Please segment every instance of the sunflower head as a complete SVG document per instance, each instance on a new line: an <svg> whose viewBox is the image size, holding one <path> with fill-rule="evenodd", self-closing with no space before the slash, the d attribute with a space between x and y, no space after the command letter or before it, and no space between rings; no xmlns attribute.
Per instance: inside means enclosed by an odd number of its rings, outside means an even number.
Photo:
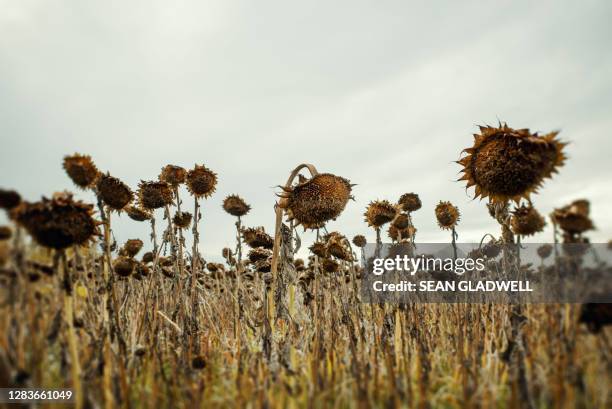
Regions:
<svg viewBox="0 0 612 409"><path fill-rule="evenodd" d="M392 224L391 224L387 230L388 236L392 241L403 241L410 238L411 236L411 232L412 230L408 227L401 229L398 228Z"/></svg>
<svg viewBox="0 0 612 409"><path fill-rule="evenodd" d="M142 207L133 206L129 206L126 208L126 212L131 219L135 221L141 222L143 221L150 220L152 216L150 212L141 208Z"/></svg>
<svg viewBox="0 0 612 409"><path fill-rule="evenodd" d="M122 277L128 277L133 273L137 263L134 259L126 256L120 256L114 260L113 264L113 268L116 274Z"/></svg>
<svg viewBox="0 0 612 409"><path fill-rule="evenodd" d="M21 196L14 190L10 190L0 189L0 209L5 209L3 210L9 211L17 207L21 202Z"/></svg>
<svg viewBox="0 0 612 409"><path fill-rule="evenodd" d="M542 231L546 223L544 219L536 209L532 205L527 206L523 205L515 210L512 215L510 223L510 227L515 234L523 236L530 236Z"/></svg>
<svg viewBox="0 0 612 409"><path fill-rule="evenodd" d="M364 248L367 243L367 240L365 236L361 235L355 235L352 241L354 245L360 248Z"/></svg>
<svg viewBox="0 0 612 409"><path fill-rule="evenodd" d="M398 203L402 210L406 212L412 212L420 209L422 205L421 201L417 193L405 193L399 198Z"/></svg>
<svg viewBox="0 0 612 409"><path fill-rule="evenodd" d="M63 166L66 172L73 182L79 187L83 189L89 188L94 186L99 174L99 172L96 166L93 162L90 156L86 155L75 154L73 155L64 157Z"/></svg>
<svg viewBox="0 0 612 409"><path fill-rule="evenodd" d="M369 204L364 214L365 220L370 227L378 228L387 223L391 221L396 217L397 213L397 207L393 205L386 200L381 200L377 201L374 201Z"/></svg>
<svg viewBox="0 0 612 409"><path fill-rule="evenodd" d="M548 258L552 253L553 249L552 245L548 244L544 244L540 246L539 246L537 250L537 251L538 256L544 259Z"/></svg>
<svg viewBox="0 0 612 409"><path fill-rule="evenodd" d="M263 227L258 227L254 228L242 228L242 236L246 243L252 248L261 247L269 249L273 248L274 241L271 236L266 233Z"/></svg>
<svg viewBox="0 0 612 409"><path fill-rule="evenodd" d="M258 261L254 263L256 271L260 273L268 273L271 271L271 267L272 255L267 258L258 260Z"/></svg>
<svg viewBox="0 0 612 409"><path fill-rule="evenodd" d="M554 132L544 135L533 134L527 129L515 130L504 124L498 127L480 126L480 134L474 134L474 145L464 150L466 155L457 162L464 167L461 171L465 174L459 180L465 180L468 187L475 186L475 197L488 197L493 202L504 202L512 200L518 203L522 197L526 199L541 186L545 179L553 176L564 163L565 157L563 150L566 144L561 142L556 139L558 132Z"/></svg>
<svg viewBox="0 0 612 409"><path fill-rule="evenodd" d="M159 180L168 184L175 188L181 184L185 182L187 171L183 168L178 166L172 165L166 165L162 170L161 174L159 176Z"/></svg>
<svg viewBox="0 0 612 409"><path fill-rule="evenodd" d="M260 261L261 260L266 260L272 256L272 252L268 249L267 249L260 247L259 247L251 249L248 254L248 258L252 263L256 263Z"/></svg>
<svg viewBox="0 0 612 409"><path fill-rule="evenodd" d="M340 260L347 261L352 261L353 259L350 249L348 245L348 241L345 236L337 232L332 232L325 236L327 250L328 254Z"/></svg>
<svg viewBox="0 0 612 409"><path fill-rule="evenodd" d="M321 241L317 241L310 246L309 249L313 254L319 257L327 257L327 247L325 243Z"/></svg>
<svg viewBox="0 0 612 409"><path fill-rule="evenodd" d="M321 267L324 272L329 273L334 273L339 271L340 266L338 262L332 259L328 258L324 258L321 262Z"/></svg>
<svg viewBox="0 0 612 409"><path fill-rule="evenodd" d="M242 198L237 195L229 195L224 199L223 204L223 209L228 213L233 216L240 217L246 215L250 211L250 207Z"/></svg>
<svg viewBox="0 0 612 409"><path fill-rule="evenodd" d="M132 258L142 249L143 245L144 244L142 240L138 239L129 239L124 245L121 252L124 255Z"/></svg>
<svg viewBox="0 0 612 409"><path fill-rule="evenodd" d="M551 218L555 224L559 226L564 232L571 234L581 234L595 228L592 221L589 216L590 210L590 206L588 200L580 199L582 200L577 200L568 205L558 209L555 209L551 215Z"/></svg>
<svg viewBox="0 0 612 409"><path fill-rule="evenodd" d="M289 220L294 220L306 229L315 229L323 227L327 221L336 219L344 209L348 201L352 198L351 193L352 186L347 179L327 173L316 174L316 175L309 179L302 178L298 184L289 188L283 188L284 192L280 194L281 199L278 205L287 212Z"/></svg>
<svg viewBox="0 0 612 409"><path fill-rule="evenodd" d="M188 228L191 224L192 216L192 214L188 212L181 211L176 213L173 218L174 225L180 229L184 229Z"/></svg>
<svg viewBox="0 0 612 409"><path fill-rule="evenodd" d="M436 206L435 210L435 214L440 228L449 230L454 228L457 224L460 219L460 213L457 207L453 205L447 201L446 202L440 201L440 203Z"/></svg>
<svg viewBox="0 0 612 409"><path fill-rule="evenodd" d="M409 216L407 214L403 213L398 213L397 215L392 222L392 225L396 228L402 230L408 228L410 224Z"/></svg>
<svg viewBox="0 0 612 409"><path fill-rule="evenodd" d="M133 201L133 194L129 187L119 179L114 177L107 173L108 174L102 174L97 180L96 186L98 195L107 206L114 210L120 211Z"/></svg>
<svg viewBox="0 0 612 409"><path fill-rule="evenodd" d="M142 262L145 263L149 263L154 261L155 256L153 252L147 252L143 254L142 258Z"/></svg>
<svg viewBox="0 0 612 409"><path fill-rule="evenodd" d="M196 165L193 169L188 172L186 178L186 183L189 190L194 196L198 198L202 197L207 198L215 192L217 181L217 176L214 172L202 165Z"/></svg>
<svg viewBox="0 0 612 409"><path fill-rule="evenodd" d="M140 181L138 195L140 204L143 208L152 210L153 209L162 208L173 203L173 194L171 186L167 182L149 181Z"/></svg>
<svg viewBox="0 0 612 409"><path fill-rule="evenodd" d="M22 203L16 211L16 221L27 230L37 243L45 247L56 249L64 249L71 246L85 244L99 234L97 223L93 218L93 206L79 201L74 201L71 194L65 192L55 194L51 200L43 197L41 201L34 203Z"/></svg>

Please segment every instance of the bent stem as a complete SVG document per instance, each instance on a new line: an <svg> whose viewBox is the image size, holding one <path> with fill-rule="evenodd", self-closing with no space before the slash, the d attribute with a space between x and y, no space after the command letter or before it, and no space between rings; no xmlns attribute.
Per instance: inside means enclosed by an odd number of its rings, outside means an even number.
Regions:
<svg viewBox="0 0 612 409"><path fill-rule="evenodd" d="M283 210L278 203L275 206L275 211L276 217L275 222L274 241L271 267L272 283L266 291L267 318L271 324L274 322L274 299L273 295L275 290L278 271L278 260L280 251L281 235L281 229ZM299 164L290 174L284 186L285 189L290 189L294 179L295 179L301 170L307 168L312 177L316 176L318 173L317 169L312 164Z"/></svg>

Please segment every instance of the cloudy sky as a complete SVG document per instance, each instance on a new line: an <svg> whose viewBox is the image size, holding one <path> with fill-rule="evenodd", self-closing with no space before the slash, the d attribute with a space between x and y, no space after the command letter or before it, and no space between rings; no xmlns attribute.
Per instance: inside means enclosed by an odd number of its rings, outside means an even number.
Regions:
<svg viewBox="0 0 612 409"><path fill-rule="evenodd" d="M544 214L576 198L589 198L598 230L590 236L597 242L612 238L611 139L612 117L611 1L432 1L428 2L312 1L73 1L0 0L0 187L18 189L29 201L72 186L61 167L62 156L76 152L91 154L98 166L135 187L140 179L155 179L163 165L170 163L188 167L202 163L219 173L217 193L203 204L202 251L210 257L233 242L233 219L221 210L222 199L233 192L241 195L254 207L244 223L272 229L275 186L285 181L292 167L307 161L322 171L336 173L358 184L354 191L356 199L330 228L374 238L361 215L370 199L396 199L402 192L418 192L424 207L414 215L418 241L446 241L449 234L438 229L432 212L438 200L452 200L463 214L458 230L460 241L479 241L483 233L499 231L483 205L457 182L459 153L471 144L476 125L507 121L509 125L545 132L558 129L563 140L568 141L569 162L533 201ZM118 240L147 236L147 227L122 216L115 225ZM550 230L534 240L549 240ZM91 201L90 195L80 192L78 196ZM193 207L185 194L185 206Z"/></svg>

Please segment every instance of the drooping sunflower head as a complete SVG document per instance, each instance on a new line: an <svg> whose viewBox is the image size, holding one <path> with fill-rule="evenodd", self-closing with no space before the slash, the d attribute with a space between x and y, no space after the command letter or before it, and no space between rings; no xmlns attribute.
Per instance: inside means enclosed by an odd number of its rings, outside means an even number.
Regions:
<svg viewBox="0 0 612 409"><path fill-rule="evenodd" d="M387 200L377 200L379 201L374 201L369 204L364 214L365 220L370 227L378 228L391 221L396 217L398 209Z"/></svg>
<svg viewBox="0 0 612 409"><path fill-rule="evenodd" d="M129 277L133 273L137 263L133 258L126 256L118 256L113 262L113 269L115 273L121 277Z"/></svg>
<svg viewBox="0 0 612 409"><path fill-rule="evenodd" d="M176 213L173 218L173 222L175 226L181 229L185 229L189 227L191 225L192 215L191 213L183 211Z"/></svg>
<svg viewBox="0 0 612 409"><path fill-rule="evenodd" d="M412 230L408 227L401 229L396 227L395 225L391 224L388 229L387 232L389 238L393 241L404 241L410 238L411 236L411 232Z"/></svg>
<svg viewBox="0 0 612 409"><path fill-rule="evenodd" d="M146 209L152 210L153 209L162 208L173 203L173 192L171 187L167 182L149 181L141 181L139 186L138 196L140 205Z"/></svg>
<svg viewBox="0 0 612 409"><path fill-rule="evenodd" d="M440 203L436 206L435 211L436 218L440 227L440 228L449 230L454 228L457 224L460 219L460 213L457 207L453 205L447 201L440 201Z"/></svg>
<svg viewBox="0 0 612 409"><path fill-rule="evenodd" d="M338 232L332 232L325 236L326 245L328 254L340 260L347 261L352 261L353 259L349 245L349 243L345 236Z"/></svg>
<svg viewBox="0 0 612 409"><path fill-rule="evenodd" d="M364 248L367 243L367 240L365 236L361 235L355 235L352 241L354 245L360 248Z"/></svg>
<svg viewBox="0 0 612 409"><path fill-rule="evenodd" d="M338 262L332 259L328 258L324 258L321 262L321 267L324 273L334 273L339 271L340 266Z"/></svg>
<svg viewBox="0 0 612 409"><path fill-rule="evenodd" d="M142 262L145 263L149 263L154 261L155 257L154 253L152 252L146 252L142 257Z"/></svg>
<svg viewBox="0 0 612 409"><path fill-rule="evenodd" d="M79 201L74 201L71 194L65 192L56 194L51 199L43 198L40 202L31 203L23 202L16 211L16 221L27 230L37 243L47 248L62 249L72 246L86 244L99 234L97 223L93 218L93 206Z"/></svg>
<svg viewBox="0 0 612 409"><path fill-rule="evenodd" d="M541 136L536 133L532 134L528 129L515 130L501 123L499 127L481 126L480 133L474 135L474 145L464 150L467 155L457 162L464 167L461 171L465 174L458 180L465 180L468 187L475 186L475 196L483 198L488 197L493 202L504 202L512 200L518 203L522 197L526 199L541 186L545 179L553 176L564 163L565 157L563 150L566 144L556 139L558 132L553 132Z"/></svg>
<svg viewBox="0 0 612 409"><path fill-rule="evenodd" d="M99 172L96 166L93 162L90 156L86 155L75 154L73 155L64 157L63 166L66 172L73 182L79 187L83 189L93 187L99 175Z"/></svg>
<svg viewBox="0 0 612 409"><path fill-rule="evenodd" d="M207 198L215 192L217 181L217 176L214 172L202 165L196 165L193 169L188 172L186 178L186 183L189 190L196 198L202 197Z"/></svg>
<svg viewBox="0 0 612 409"><path fill-rule="evenodd" d="M310 246L309 249L313 254L319 257L327 257L327 247L325 243L321 241L317 241Z"/></svg>
<svg viewBox="0 0 612 409"><path fill-rule="evenodd" d="M545 220L535 208L531 205L527 206L523 205L515 210L512 215L510 223L510 227L515 234L523 236L530 236L542 231L546 223Z"/></svg>
<svg viewBox="0 0 612 409"><path fill-rule="evenodd" d="M544 259L548 258L552 253L553 249L552 245L548 244L543 244L537 248L537 252L538 256Z"/></svg>
<svg viewBox="0 0 612 409"><path fill-rule="evenodd" d="M326 222L330 220L335 220L342 212L347 204L348 200L352 198L351 193L352 186L347 179L327 173L317 174L311 178L302 180L295 186L288 188L283 188L284 192L280 194L281 199L278 205L285 210L288 216L289 220L294 220L306 229L315 229L323 227Z"/></svg>
<svg viewBox="0 0 612 409"><path fill-rule="evenodd" d="M133 257L142 249L143 245L144 244L142 240L138 239L130 239L128 240L127 240L122 249L121 253L129 257Z"/></svg>
<svg viewBox="0 0 612 409"><path fill-rule="evenodd" d="M14 190L10 190L0 189L0 209L5 209L3 210L9 211L15 208L20 204L22 199L18 192Z"/></svg>
<svg viewBox="0 0 612 409"><path fill-rule="evenodd" d="M398 203L403 211L408 212L412 212L420 209L422 205L421 201L417 193L405 193L399 198Z"/></svg>
<svg viewBox="0 0 612 409"><path fill-rule="evenodd" d="M161 174L159 176L159 180L168 184L175 188L185 182L187 171L183 168L178 166L172 165L166 165L162 170Z"/></svg>
<svg viewBox="0 0 612 409"><path fill-rule="evenodd" d="M143 221L150 220L152 216L150 212L139 207L135 206L129 206L126 208L126 212L128 215L132 220L141 222Z"/></svg>
<svg viewBox="0 0 612 409"><path fill-rule="evenodd" d="M113 177L108 174L102 174L97 180L96 186L98 195L107 206L116 211L120 211L133 201L133 194L131 190L127 185L117 178Z"/></svg>
<svg viewBox="0 0 612 409"><path fill-rule="evenodd" d="M238 217L244 216L249 212L251 208L242 198L237 195L229 195L224 199L223 204L223 209L229 214Z"/></svg>
<svg viewBox="0 0 612 409"><path fill-rule="evenodd" d="M254 228L242 228L242 236L245 242L252 248L261 247L269 249L273 248L274 241L271 236L266 233L263 227L258 227Z"/></svg>
<svg viewBox="0 0 612 409"><path fill-rule="evenodd" d="M571 234L581 234L595 228L593 223L589 216L590 210L590 205L588 201L584 199L579 199L559 209L555 209L551 215L551 220L565 232Z"/></svg>
<svg viewBox="0 0 612 409"><path fill-rule="evenodd" d="M410 220L408 215L404 213L398 213L392 222L392 225L396 228L402 230L402 229L406 229L410 224Z"/></svg>
<svg viewBox="0 0 612 409"><path fill-rule="evenodd" d="M252 263L256 263L261 260L268 260L266 259L271 258L272 254L270 250L260 247L259 247L251 249L248 254L248 258Z"/></svg>

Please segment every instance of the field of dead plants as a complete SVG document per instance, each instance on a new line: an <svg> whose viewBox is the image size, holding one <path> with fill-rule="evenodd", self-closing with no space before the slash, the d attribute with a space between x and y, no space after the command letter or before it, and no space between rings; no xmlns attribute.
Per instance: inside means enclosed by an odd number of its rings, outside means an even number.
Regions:
<svg viewBox="0 0 612 409"><path fill-rule="evenodd" d="M351 203L353 182L307 163L278 173L278 198L270 197L274 232L248 225L249 203L238 194L226 197L220 210L235 218L235 247L214 250L225 262L202 259L198 235L208 232L199 206L216 192L217 174L202 164L191 168L160 164L161 173L130 188L116 174L98 169L91 156L76 154L63 158L67 187L74 184L74 192L46 192L38 202L24 201L12 185L0 189L0 204L11 224L0 228L0 387L72 388L77 408L227 408L370 407L467 408L603 408L611 406L612 347L609 340L610 304L370 304L361 301L360 282L364 274L361 250L366 244L365 236L327 230L326 222L338 218ZM589 214L589 201L581 198L544 216L531 203L538 190L563 167L568 147L553 133L542 135L502 125L481 127L457 160L464 173L458 185L475 188L474 196L484 199L482 218L492 217L500 224L498 232L483 232L482 255L493 258L497 244L512 243L541 232L546 222L555 225L555 242L538 249L542 259L569 257L562 250L564 243L588 245L588 233L594 226ZM372 201L364 211L365 223L376 232L377 242L416 243L419 234L410 214L429 211L454 244L461 211L453 203L441 201L435 209L423 209L417 193L407 193L398 198ZM150 224L151 235L117 243L112 232L120 212L130 216L121 222ZM295 234L300 228L317 231L315 243L301 243ZM81 190L94 191L97 203L85 203L77 199ZM298 258L294 253L308 246L308 257ZM185 185L189 195L179 193Z"/></svg>

